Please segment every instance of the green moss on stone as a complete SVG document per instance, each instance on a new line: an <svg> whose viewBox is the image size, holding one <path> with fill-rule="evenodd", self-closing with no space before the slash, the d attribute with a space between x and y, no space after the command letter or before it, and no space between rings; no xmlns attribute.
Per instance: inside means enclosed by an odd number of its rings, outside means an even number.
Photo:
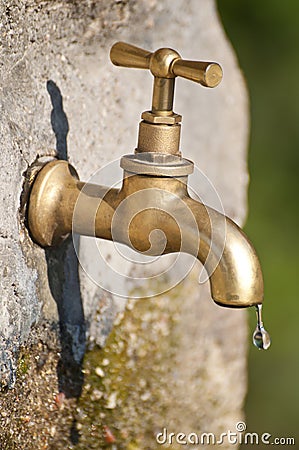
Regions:
<svg viewBox="0 0 299 450"><path fill-rule="evenodd" d="M19 357L17 371L17 376L21 376L26 375L29 369L30 365L30 357L28 353L24 350L22 350Z"/></svg>
<svg viewBox="0 0 299 450"><path fill-rule="evenodd" d="M160 429L165 413L170 406L172 370L176 366L168 361L174 358L177 339L175 325L179 317L179 312L181 305L182 288L178 287L161 296L148 299L130 300L120 324L114 327L103 349L96 348L86 354L85 363L85 386L78 407L78 420L77 425L81 438L75 449L94 448L104 448L110 445L105 439L103 430L107 426L117 441L117 449L124 449L155 448L155 436Z"/></svg>

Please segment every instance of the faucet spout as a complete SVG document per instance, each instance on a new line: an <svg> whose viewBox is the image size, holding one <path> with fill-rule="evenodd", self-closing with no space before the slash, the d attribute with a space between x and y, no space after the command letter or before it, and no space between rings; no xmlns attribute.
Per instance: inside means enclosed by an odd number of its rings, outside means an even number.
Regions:
<svg viewBox="0 0 299 450"><path fill-rule="evenodd" d="M193 214L195 218L198 228L201 242L197 257L204 265L210 280L211 294L214 301L221 306L236 307L247 307L262 303L264 291L263 278L260 263L255 250L251 243L243 231L232 220L215 210L195 201L187 196L184 201Z"/></svg>
<svg viewBox="0 0 299 450"><path fill-rule="evenodd" d="M198 259L203 265L210 280L211 294L214 301L221 306L236 307L247 307L262 303L263 299L263 279L259 260L254 248L243 231L232 220L215 210L191 198L187 190L187 177L172 178L155 176L149 177L125 172L123 184L121 191L110 190L98 208L95 223L95 235L100 238L112 239L127 245L139 252L149 255L159 255L180 252L189 253ZM104 222L109 210L109 223ZM161 232L155 234L156 229Z"/></svg>
<svg viewBox="0 0 299 450"><path fill-rule="evenodd" d="M85 235L119 242L127 245L137 251L149 255L160 255L178 252L184 252L193 255L204 265L210 280L212 298L219 305L232 307L246 307L263 303L263 281L260 263L253 247L244 233L233 221L215 210L191 198L187 190L187 176L172 177L168 176L133 174L125 170L123 184L120 190L80 182L74 169L66 161L54 161L49 163L41 170L32 186L28 209L28 221L31 234L35 241L45 247L57 244L72 231ZM158 229L161 233L152 233Z"/></svg>
<svg viewBox="0 0 299 450"><path fill-rule="evenodd" d="M120 195L125 199L116 212L120 219L115 221L115 230L113 238L132 247L139 252L154 255L182 252L189 253L195 257L203 264L209 278L212 298L218 305L232 307L247 307L263 303L263 279L259 260L254 248L243 231L232 220L215 210L193 199L188 195L186 183L187 178L147 177L135 175L125 179ZM162 231L164 238L158 233L156 241L149 238L154 230Z"/></svg>

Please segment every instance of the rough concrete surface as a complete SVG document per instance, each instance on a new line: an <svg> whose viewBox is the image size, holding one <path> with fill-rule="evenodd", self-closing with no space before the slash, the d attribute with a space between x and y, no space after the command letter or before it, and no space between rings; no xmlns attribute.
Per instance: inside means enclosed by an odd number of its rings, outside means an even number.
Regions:
<svg viewBox="0 0 299 450"><path fill-rule="evenodd" d="M103 291L80 268L72 239L68 239L61 247L44 251L32 242L27 232L21 199L26 171L40 157L51 156L69 160L76 168L82 180L88 180L95 171L123 155L134 151L141 112L150 108L152 77L143 71L115 68L109 61L110 46L119 39L152 50L165 46L175 48L187 59L206 59L219 61L224 69L224 81L216 90L207 90L185 80L177 80L175 110L183 115L182 140L181 148L184 156L191 159L209 178L221 197L226 214L241 224L245 218L247 181L246 150L248 127L247 94L235 56L225 36L213 0L185 0L59 1L1 0L0 5L0 130L1 134L0 233L0 292L1 310L0 333L0 369L3 392L0 397L0 449L101 448L109 444L101 428L108 425L116 437L116 448L157 448L154 434L167 425L174 432L220 432L234 429L236 422L243 417L242 408L246 387L246 362L247 332L244 312L222 309L211 302L207 287L197 284L198 264L183 284L156 300L142 300L127 304L126 300ZM80 261L88 272L94 264L94 257L87 241L82 238L80 246ZM213 206L215 198L204 184L199 191L203 200ZM102 247L117 264L117 252L110 242ZM123 287L128 296L138 287L130 282ZM143 285L140 295L145 297L150 286ZM122 172L115 171L113 183L119 181ZM133 268L129 261L124 268L128 275ZM84 365L81 361L88 347Z"/></svg>

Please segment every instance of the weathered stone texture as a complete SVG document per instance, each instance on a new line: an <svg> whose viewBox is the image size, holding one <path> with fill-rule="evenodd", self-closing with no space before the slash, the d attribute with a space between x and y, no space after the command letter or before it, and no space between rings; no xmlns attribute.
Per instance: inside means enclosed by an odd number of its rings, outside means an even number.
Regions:
<svg viewBox="0 0 299 450"><path fill-rule="evenodd" d="M54 156L69 160L77 169L82 179L86 180L97 170L124 154L133 152L136 145L137 125L142 111L150 108L152 76L141 71L116 68L109 61L109 49L116 40L123 40L153 50L163 46L175 47L185 58L217 60L224 68L224 81L216 90L207 90L185 80L177 81L175 110L183 114L182 149L184 156L191 159L209 178L221 197L226 213L240 224L245 217L247 180L246 151L248 126L246 89L232 49L225 36L212 0L172 0L75 1L1 0L0 5L0 131L1 135L0 174L0 290L1 311L0 334L1 381L3 386L14 387L17 370L17 359L20 346L38 353L39 340L45 354L50 354L45 384L64 391L70 386L67 397L79 397L83 380L73 374L81 368L86 341L104 346L117 313L124 311L126 301L104 292L89 280L85 272L78 270L77 258L71 239L58 249L44 251L32 242L25 228L20 203L26 169L39 157ZM246 328L244 312L221 309L210 301L207 288L199 286L196 281L198 266L185 283L181 299L174 295L174 305L181 305L175 327L176 344L165 334L172 357L165 360L166 379L176 377L181 381L173 385L174 407L169 409L168 423L198 432L202 430L217 432L233 428L236 420L242 417L242 407L246 386ZM55 439L55 449L65 439L51 431L32 448L43 448ZM87 268L94 264L87 242L82 239L79 258ZM204 201L214 206L214 197L205 185L197 189ZM36 420L38 430L49 427L48 421L62 420L45 413L44 422ZM25 421L11 427L22 436L29 436ZM12 391L0 400L1 410L5 412L13 397ZM156 406L147 407L145 402L143 412L144 429L150 429L145 419ZM31 373L32 391L39 372L34 368ZM107 244L112 260L117 257L113 248ZM163 413L154 420L163 427ZM59 322L60 326L60 343L55 341ZM131 283L124 287L128 293L135 287ZM58 388L55 370L54 365L58 364ZM8 437L2 434L2 448ZM120 170L114 176L116 182L121 175ZM53 350L57 346L61 353L57 356ZM153 442L144 448L157 448ZM24 406L18 404L18 415ZM129 274L131 267L128 262L126 269ZM162 306L157 301L157 312Z"/></svg>

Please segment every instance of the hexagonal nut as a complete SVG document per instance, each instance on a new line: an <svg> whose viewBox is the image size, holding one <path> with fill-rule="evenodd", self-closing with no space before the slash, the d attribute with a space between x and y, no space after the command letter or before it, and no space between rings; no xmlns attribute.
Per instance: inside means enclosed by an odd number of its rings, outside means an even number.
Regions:
<svg viewBox="0 0 299 450"><path fill-rule="evenodd" d="M142 113L141 117L144 121L155 124L161 124L174 125L181 122L182 118L182 116L178 114L174 113L172 115L168 116L161 116L154 113L150 111L146 111Z"/></svg>

